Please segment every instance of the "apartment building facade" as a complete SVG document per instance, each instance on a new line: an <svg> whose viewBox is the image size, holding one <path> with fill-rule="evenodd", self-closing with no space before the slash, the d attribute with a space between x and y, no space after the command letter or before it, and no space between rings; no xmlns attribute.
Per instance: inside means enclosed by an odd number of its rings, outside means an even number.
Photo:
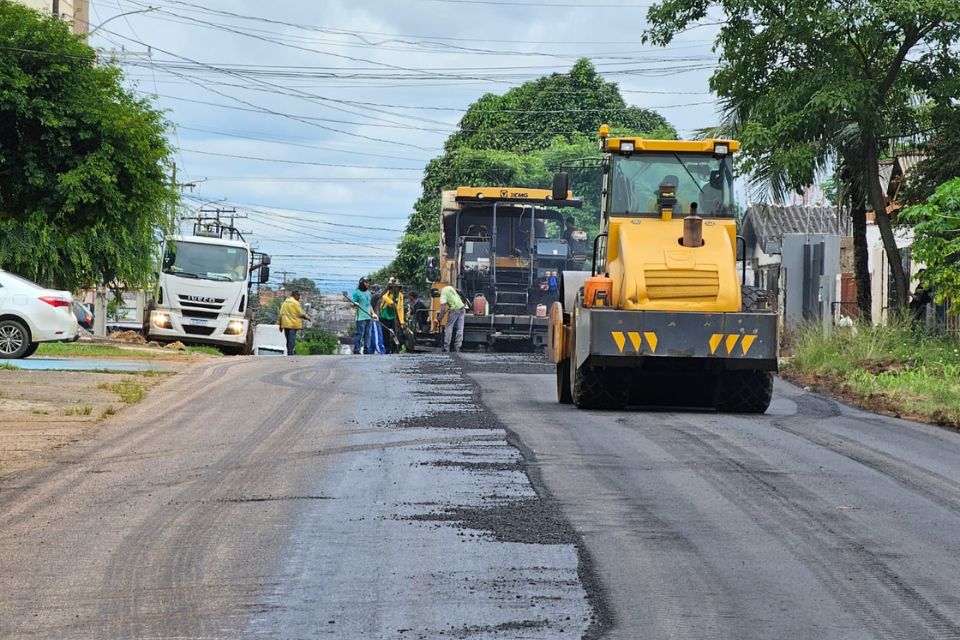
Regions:
<svg viewBox="0 0 960 640"><path fill-rule="evenodd" d="M89 0L15 0L42 13L55 16L71 24L73 33L80 35L86 35L89 30Z"/></svg>

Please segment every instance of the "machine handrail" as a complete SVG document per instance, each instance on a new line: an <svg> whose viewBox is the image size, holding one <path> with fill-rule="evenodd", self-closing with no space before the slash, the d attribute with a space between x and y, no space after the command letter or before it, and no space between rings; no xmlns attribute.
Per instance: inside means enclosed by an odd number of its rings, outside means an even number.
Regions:
<svg viewBox="0 0 960 640"><path fill-rule="evenodd" d="M609 233L604 232L597 235L594 240L592 263L591 275L597 275L596 269L597 265L597 257L599 253L598 245L600 238L607 238Z"/></svg>
<svg viewBox="0 0 960 640"><path fill-rule="evenodd" d="M745 237L738 235L736 237L736 241L738 244L742 242L743 246L742 261L742 285L746 283L746 258L747 246Z"/></svg>

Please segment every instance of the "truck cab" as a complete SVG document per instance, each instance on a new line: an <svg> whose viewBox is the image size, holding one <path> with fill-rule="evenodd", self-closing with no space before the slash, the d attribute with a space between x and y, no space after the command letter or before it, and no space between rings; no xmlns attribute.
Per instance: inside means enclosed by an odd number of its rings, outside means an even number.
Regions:
<svg viewBox="0 0 960 640"><path fill-rule="evenodd" d="M228 353L250 354L253 347L253 316L250 302L253 277L263 283L269 277L269 257L251 250L250 246L235 230L231 231L219 225L207 225L196 229L193 236L175 235L165 238L156 294L145 315L144 330L146 339L167 343L179 340L184 343L215 346Z"/></svg>

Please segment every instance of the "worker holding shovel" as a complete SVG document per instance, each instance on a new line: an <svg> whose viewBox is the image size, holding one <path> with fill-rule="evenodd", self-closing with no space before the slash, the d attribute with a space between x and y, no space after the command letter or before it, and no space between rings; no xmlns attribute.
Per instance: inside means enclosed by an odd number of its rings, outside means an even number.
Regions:
<svg viewBox="0 0 960 640"><path fill-rule="evenodd" d="M359 280L357 288L349 299L356 310L356 329L353 354L365 353L370 354L374 353L372 342L372 323L375 319L371 305L371 296L368 285L369 281L364 277Z"/></svg>
<svg viewBox="0 0 960 640"><path fill-rule="evenodd" d="M356 311L356 328L354 348L353 354L365 353L370 354L377 353L373 337L373 327L375 322L379 324L379 319L372 307L371 294L369 288L369 279L361 278L355 291L349 297L346 291L342 291L343 298L353 306ZM395 332L390 328L386 328L387 333L395 348L399 350L400 341Z"/></svg>

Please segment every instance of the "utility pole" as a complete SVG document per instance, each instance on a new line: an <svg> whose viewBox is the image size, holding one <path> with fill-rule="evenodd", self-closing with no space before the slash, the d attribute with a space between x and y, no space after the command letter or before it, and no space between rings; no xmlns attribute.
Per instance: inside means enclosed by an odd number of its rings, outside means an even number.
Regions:
<svg viewBox="0 0 960 640"><path fill-rule="evenodd" d="M282 282L280 291L286 291L286 286L287 276L294 273L289 271L283 270L285 271L278 271L282 276Z"/></svg>

